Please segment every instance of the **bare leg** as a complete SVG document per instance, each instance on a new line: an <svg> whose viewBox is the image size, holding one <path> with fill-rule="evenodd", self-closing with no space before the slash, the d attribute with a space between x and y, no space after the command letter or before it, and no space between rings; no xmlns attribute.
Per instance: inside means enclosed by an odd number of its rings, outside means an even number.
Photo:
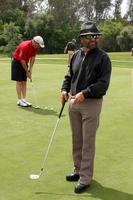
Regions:
<svg viewBox="0 0 133 200"><path fill-rule="evenodd" d="M17 81L16 84L16 89L18 98L17 105L24 107L32 106L31 105L30 103L26 104L28 103L24 101L24 100L26 96L26 81Z"/></svg>
<svg viewBox="0 0 133 200"><path fill-rule="evenodd" d="M16 90L18 98L19 99L21 99L22 89L22 82L18 81L16 81Z"/></svg>
<svg viewBox="0 0 133 200"><path fill-rule="evenodd" d="M25 99L26 97L27 84L26 80L25 82L24 80L22 83L22 98Z"/></svg>

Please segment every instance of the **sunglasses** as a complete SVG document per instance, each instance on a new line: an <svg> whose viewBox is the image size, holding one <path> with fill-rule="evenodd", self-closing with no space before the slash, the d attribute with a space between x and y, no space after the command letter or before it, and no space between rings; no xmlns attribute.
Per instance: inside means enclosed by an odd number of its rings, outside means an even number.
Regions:
<svg viewBox="0 0 133 200"><path fill-rule="evenodd" d="M84 37L82 38L88 39L90 39L88 40L95 38L93 39L97 39L101 36L99 35L85 35L81 37Z"/></svg>

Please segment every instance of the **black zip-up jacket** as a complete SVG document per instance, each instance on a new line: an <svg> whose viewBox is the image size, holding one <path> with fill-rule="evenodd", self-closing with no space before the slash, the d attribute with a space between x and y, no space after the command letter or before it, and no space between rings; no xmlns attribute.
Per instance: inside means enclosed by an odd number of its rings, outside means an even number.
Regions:
<svg viewBox="0 0 133 200"><path fill-rule="evenodd" d="M60 89L68 92L66 93L70 93L73 96L82 91L85 98L101 98L105 95L109 85L111 73L111 62L106 52L98 48L96 48L90 51L85 55L83 50L81 48L77 51L76 51L71 60L70 67L68 72L63 82L62 89Z"/></svg>

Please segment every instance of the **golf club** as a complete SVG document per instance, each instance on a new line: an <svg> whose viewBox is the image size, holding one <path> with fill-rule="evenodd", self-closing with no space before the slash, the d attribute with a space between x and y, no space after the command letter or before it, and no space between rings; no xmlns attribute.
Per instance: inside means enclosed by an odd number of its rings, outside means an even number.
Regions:
<svg viewBox="0 0 133 200"><path fill-rule="evenodd" d="M34 102L35 104L34 108L39 109L40 108L38 104L36 92L34 84L32 79L30 79L30 80L32 87L33 94L34 98Z"/></svg>
<svg viewBox="0 0 133 200"><path fill-rule="evenodd" d="M47 150L45 154L44 161L43 159L41 170L40 168L40 173L38 174L30 174L30 177L29 175L30 179L35 180L39 179L43 172L44 167L47 159L50 148L55 134L55 132L59 123L60 118L62 114L65 104L66 101L64 101L61 108L60 113L59 113L57 121L51 136L49 144Z"/></svg>

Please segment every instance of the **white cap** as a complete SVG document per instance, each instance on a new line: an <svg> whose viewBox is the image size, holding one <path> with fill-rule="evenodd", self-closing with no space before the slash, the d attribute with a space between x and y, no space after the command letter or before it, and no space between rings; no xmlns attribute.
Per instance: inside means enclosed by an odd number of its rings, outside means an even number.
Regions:
<svg viewBox="0 0 133 200"><path fill-rule="evenodd" d="M44 48L45 47L43 39L41 36L36 36L32 39L40 45L40 47Z"/></svg>

